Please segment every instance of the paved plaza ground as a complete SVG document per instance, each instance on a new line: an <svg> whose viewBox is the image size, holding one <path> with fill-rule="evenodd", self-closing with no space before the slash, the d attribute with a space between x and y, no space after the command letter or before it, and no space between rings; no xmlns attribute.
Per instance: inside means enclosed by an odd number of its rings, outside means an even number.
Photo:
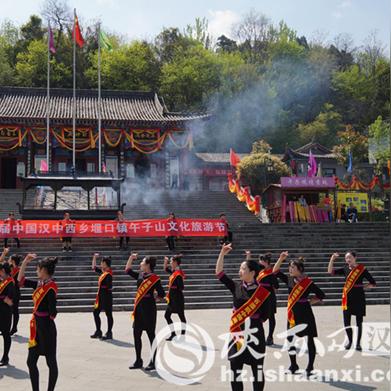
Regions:
<svg viewBox="0 0 391 391"><path fill-rule="evenodd" d="M81 390L85 391L150 390L184 390L183 386L171 384L159 377L156 372L149 373L142 370L129 371L128 367L134 360L133 339L129 313L119 312L114 314L114 340L110 342L91 340L89 336L94 330L92 313L59 314L57 319L58 341L59 378L56 389L67 391ZM389 378L377 382L369 378L375 369L379 372L375 375L381 377L389 371L390 365L389 357L385 355L370 355L363 343L363 352L354 352L351 358L343 358L347 351L336 351L321 353L317 356L315 367L320 370L334 369L339 371L339 380L332 381L326 377L325 372L312 381L307 381L302 375L296 375L289 381L288 377L273 382L270 378L266 385L265 390L315 390L343 390L366 391L390 389ZM192 391L203 390L230 390L230 383L221 381L223 370L228 369L227 360L220 357L224 342L218 336L227 332L230 314L230 309L219 310L193 310L187 312L188 322L207 330L214 344L214 350L209 350L209 355L215 353L215 359L212 366L201 380L185 387ZM16 391L30 390L30 384L26 365L28 326L30 315L22 315L18 335L14 337L10 358L12 366L0 369L0 389ZM184 373L191 368L192 362L196 369L202 367L206 349L198 346L193 332L185 340L164 345L161 350L169 362L177 367L180 373ZM317 320L319 339L325 349L329 347L332 339L327 337L342 326L342 316L340 307L328 307L316 306L314 310ZM265 370L276 370L280 367L285 369L289 364L287 353L280 350L284 340L275 337L276 346L267 349L268 354L265 363ZM367 306L366 322L390 322L390 309L387 305ZM278 308L276 335L286 329L286 309ZM45 360L42 356L39 363L42 390L46 389L47 373ZM166 325L162 312L158 312L158 330ZM300 367L304 369L307 363L307 354L298 359ZM344 335L340 334L334 338L339 345L343 343ZM348 370L353 370L362 380L352 379ZM148 363L148 349L143 349L144 363ZM201 347L207 345L207 339L200 342ZM244 390L252 390L251 385L247 383ZM107 324L103 316L103 325ZM195 353L195 348L200 354Z"/></svg>

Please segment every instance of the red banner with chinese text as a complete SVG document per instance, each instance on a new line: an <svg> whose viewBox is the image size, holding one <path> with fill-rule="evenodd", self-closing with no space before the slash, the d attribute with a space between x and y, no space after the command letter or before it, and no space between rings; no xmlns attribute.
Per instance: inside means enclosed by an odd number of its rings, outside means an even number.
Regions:
<svg viewBox="0 0 391 391"><path fill-rule="evenodd" d="M173 220L162 219L144 220L127 220L120 222L113 220L72 220L66 223L62 220L17 220L11 221L0 220L0 238L36 238L59 237L117 237L121 236L136 237L154 237L177 236L198 236L221 237L226 236L226 226L221 220L215 219L178 219Z"/></svg>

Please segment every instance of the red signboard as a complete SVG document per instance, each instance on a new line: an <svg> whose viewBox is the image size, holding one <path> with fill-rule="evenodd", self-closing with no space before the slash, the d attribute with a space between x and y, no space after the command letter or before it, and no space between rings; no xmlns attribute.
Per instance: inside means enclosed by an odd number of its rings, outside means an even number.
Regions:
<svg viewBox="0 0 391 391"><path fill-rule="evenodd" d="M293 189L297 188L304 189L334 189L336 185L335 186L335 181L333 177L281 177L281 188L289 188Z"/></svg>
<svg viewBox="0 0 391 391"><path fill-rule="evenodd" d="M6 220L0 221L0 238L11 238L15 237L22 238L72 237L116 237L120 236L137 237L154 237L177 236L202 236L221 237L226 235L226 226L221 220L211 219L184 219L178 218L174 220L166 219L140 220L119 222L115 220L81 220L65 222L64 220L15 220L11 222Z"/></svg>

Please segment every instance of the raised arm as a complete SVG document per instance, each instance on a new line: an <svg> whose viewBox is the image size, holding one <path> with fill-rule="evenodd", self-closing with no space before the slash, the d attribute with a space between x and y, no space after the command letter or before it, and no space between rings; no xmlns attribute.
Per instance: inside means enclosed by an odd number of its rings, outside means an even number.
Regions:
<svg viewBox="0 0 391 391"><path fill-rule="evenodd" d="M137 258L138 254L136 253L132 253L129 257L125 267L125 271L127 271L132 268L133 260L134 262Z"/></svg>
<svg viewBox="0 0 391 391"><path fill-rule="evenodd" d="M339 257L339 254L335 252L336 253L333 253L330 259L328 266L328 272L329 274L333 274L334 268L334 264L335 260Z"/></svg>
<svg viewBox="0 0 391 391"><path fill-rule="evenodd" d="M92 270L95 270L96 266L96 261L99 256L99 253L94 253L92 260L92 264L91 266Z"/></svg>
<svg viewBox="0 0 391 391"><path fill-rule="evenodd" d="M251 260L251 251L249 250L245 250L246 260L247 262L247 260Z"/></svg>
<svg viewBox="0 0 391 391"><path fill-rule="evenodd" d="M2 263L6 262L6 258L9 252L9 248L4 248L3 251L0 256L0 263Z"/></svg>
<svg viewBox="0 0 391 391"><path fill-rule="evenodd" d="M277 273L279 271L282 264L285 261L289 254L288 251L285 251L280 254L279 258L275 264L273 268L273 273Z"/></svg>
<svg viewBox="0 0 391 391"><path fill-rule="evenodd" d="M215 271L216 275L218 275L223 271L224 267L224 258L231 250L232 252L232 244L230 243L228 244L223 244L219 255L217 260L216 265Z"/></svg>
<svg viewBox="0 0 391 391"><path fill-rule="evenodd" d="M168 265L169 261L169 259L166 255L164 258L164 263L163 267L164 271L169 272L167 273L171 273L171 267L170 269Z"/></svg>
<svg viewBox="0 0 391 391"><path fill-rule="evenodd" d="M32 253L28 253L22 263L21 267L19 271L18 278L18 282L21 282L24 278L26 269L28 264L32 261L37 258L37 255Z"/></svg>

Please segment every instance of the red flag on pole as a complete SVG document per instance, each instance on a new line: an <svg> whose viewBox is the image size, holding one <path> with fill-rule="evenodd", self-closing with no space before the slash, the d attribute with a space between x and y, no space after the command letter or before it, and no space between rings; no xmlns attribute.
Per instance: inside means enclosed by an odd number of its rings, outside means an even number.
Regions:
<svg viewBox="0 0 391 391"><path fill-rule="evenodd" d="M230 150L230 162L231 166L236 167L240 162L240 157L236 154L232 148Z"/></svg>
<svg viewBox="0 0 391 391"><path fill-rule="evenodd" d="M82 36L78 20L76 13L75 13L74 17L74 21L73 38L76 43L80 48L83 47L85 41L84 40Z"/></svg>

